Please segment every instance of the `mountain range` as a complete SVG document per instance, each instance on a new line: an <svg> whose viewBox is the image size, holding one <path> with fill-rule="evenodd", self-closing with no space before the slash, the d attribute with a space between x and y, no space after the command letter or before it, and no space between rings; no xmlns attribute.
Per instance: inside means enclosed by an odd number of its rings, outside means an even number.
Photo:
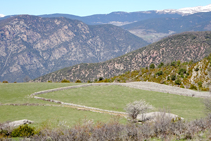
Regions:
<svg viewBox="0 0 211 141"><path fill-rule="evenodd" d="M28 15L20 15L16 16L12 15L4 16L0 17L0 81L7 80L11 82L15 81L20 82L26 77L33 79L57 70L75 65L80 68L68 71L72 73L68 78L73 82L76 78L81 80L93 79L100 76L107 77L120 74L127 70L133 70L151 63L153 61L141 61L137 66L135 62L129 60L134 59L130 54L135 54L130 52L135 50L142 56L142 47L147 46L143 49L147 51L146 55L150 56L150 50L159 52L160 46L157 41L165 37L174 34L178 35L168 37L161 41L165 46L166 50L170 50L170 57L164 55L164 60L173 60L177 58L176 54L172 53L180 48L185 52L179 53L179 57L183 58L184 61L190 58L194 60L200 59L209 53L209 39L204 34L209 32L197 33L183 33L187 35L187 40L193 42L188 42L185 40L172 39L179 43L169 43L163 42L167 39L175 37L182 37L181 32L192 31L207 31L211 30L211 5L199 7L187 8L176 10L158 10L134 12L113 12L109 14L100 14L82 17L74 15L64 14L55 14L34 16ZM180 44L185 45L184 49L188 46L195 46L199 52L200 45L205 45L206 51L200 54L192 53L191 54L200 56L196 57L190 57L188 52L182 49ZM115 65L113 63L109 64L105 61L125 54L128 53L126 58L126 63L123 68L114 61ZM77 71L82 71L87 64L81 64L77 66L80 63L88 63L89 68L94 69L86 72L86 76L79 77ZM108 71L107 67L91 63L102 62L108 66L115 66L112 72ZM90 65L99 67L100 68L90 67ZM115 68L119 66L120 70ZM120 59L122 63L125 61ZM39 81L46 81L41 79ZM146 46L151 43L153 44ZM186 37L185 35L182 39ZM196 42L199 44L194 44Z"/></svg>
<svg viewBox="0 0 211 141"><path fill-rule="evenodd" d="M179 60L182 62L194 60L192 61L198 61L209 55L211 52L211 31L205 31L203 32L194 32L182 33L170 36L159 41L137 50L116 58L104 62L96 63L86 63L80 64L62 69L40 77L34 80L37 82L44 82L48 81L59 82L64 79L69 80L73 82L79 79L85 82L89 80L93 81L99 77L108 78L122 74L128 71L138 70L143 67L148 67L152 62L156 65L162 62L165 64L175 60Z"/></svg>
<svg viewBox="0 0 211 141"><path fill-rule="evenodd" d="M26 75L32 79L59 69L81 63L89 63L105 61L111 59L129 52L147 45L147 42L119 27L111 25L94 25L90 26L80 21L68 19L63 17L59 18L43 18L35 16L25 15L18 16L12 17L0 21L0 81L6 80L13 83L14 81L21 82Z"/></svg>

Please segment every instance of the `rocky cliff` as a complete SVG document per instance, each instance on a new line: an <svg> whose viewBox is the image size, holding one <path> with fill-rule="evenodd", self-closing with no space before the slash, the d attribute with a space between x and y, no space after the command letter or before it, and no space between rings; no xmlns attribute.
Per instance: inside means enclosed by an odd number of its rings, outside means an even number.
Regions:
<svg viewBox="0 0 211 141"><path fill-rule="evenodd" d="M34 80L40 82L45 82L49 80L54 81L60 81L64 79L69 79L67 80L74 81L80 79L85 82L88 80L94 81L92 80L97 79L100 77L108 78L119 75L127 71L131 71L140 69L140 67L145 67L150 65L151 63L158 64L161 62L168 63L174 60L180 60L181 62L193 60L194 61L198 61L202 59L211 53L211 31L205 32L195 32L183 33L171 36L164 39L160 41L139 49L137 50L117 58L109 60L104 62L98 63L85 63L66 68L60 70L43 76Z"/></svg>
<svg viewBox="0 0 211 141"><path fill-rule="evenodd" d="M118 27L111 25L105 25L89 26L80 21L63 18L44 18L27 15L21 15L2 20L0 22L0 81L6 80L11 82L16 81L21 82L25 77L33 79L42 75L70 66L80 63L87 63L104 61L124 54L147 45L145 41Z"/></svg>

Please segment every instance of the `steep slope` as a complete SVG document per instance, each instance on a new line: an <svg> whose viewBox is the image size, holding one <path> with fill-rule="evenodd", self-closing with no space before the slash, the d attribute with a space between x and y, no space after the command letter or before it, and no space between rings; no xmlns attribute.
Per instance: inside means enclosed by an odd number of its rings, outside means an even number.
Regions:
<svg viewBox="0 0 211 141"><path fill-rule="evenodd" d="M136 35L144 39L149 42L153 42L159 40L159 39L174 33L179 33L187 31L207 31L211 30L211 12L207 12L205 13L198 13L191 15L178 18L163 18L151 19L137 22L123 26L122 27L122 28L127 30Z"/></svg>
<svg viewBox="0 0 211 141"><path fill-rule="evenodd" d="M123 74L99 81L97 82L111 82L115 81L119 82L136 81L144 81L155 82L163 84L176 86L184 88L188 88L196 90L209 91L209 85L211 81L211 53L210 55L199 61L195 63L191 61L187 62L181 62L180 60L165 64L161 62L157 67L151 64L149 68L141 68L141 69L130 72L129 71Z"/></svg>
<svg viewBox="0 0 211 141"><path fill-rule="evenodd" d="M105 62L98 63L92 64L94 63L88 64L81 64L66 68L60 70L43 76L34 80L40 82L44 82L49 80L54 81L60 81L64 79L67 79L71 81L77 81L75 80L80 79L83 81L98 79L100 77L109 78L123 73L129 71L137 70L141 67L149 66L150 63L158 64L162 62L166 63L174 60L189 61L191 60L198 61L202 59L211 53L211 31L205 32L197 32L183 33L171 36L164 39L160 41L147 46L122 56Z"/></svg>
<svg viewBox="0 0 211 141"><path fill-rule="evenodd" d="M43 18L35 16L25 15L13 17L0 21L0 81L6 80L11 82L14 81L23 81L24 77L28 76L32 79L59 69L81 63L98 62L107 60L122 55L131 51L147 45L146 42L130 33L118 27L111 25L107 25L89 26L80 21L63 18Z"/></svg>

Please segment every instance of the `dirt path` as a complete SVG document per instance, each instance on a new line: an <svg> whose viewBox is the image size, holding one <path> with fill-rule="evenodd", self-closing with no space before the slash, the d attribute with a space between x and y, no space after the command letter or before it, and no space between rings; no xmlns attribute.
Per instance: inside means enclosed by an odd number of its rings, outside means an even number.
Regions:
<svg viewBox="0 0 211 141"><path fill-rule="evenodd" d="M124 112L121 112L106 110L93 107L88 107L83 105L79 105L71 103L66 103L64 102L51 99L48 99L36 96L38 95L55 91L59 91L69 89L79 88L84 87L93 86L112 85L116 85L129 87L139 89L153 91L162 92L171 94L175 94L179 95L195 97L211 97L210 93L208 92L202 92L194 91L189 89L185 89L177 87L169 86L167 85L150 82L131 82L129 83L94 83L81 85L64 87L60 88L53 89L42 91L36 92L32 94L31 93L31 97L42 100L47 101L48 101L60 104L73 108L81 110L91 111L93 112L104 113L113 115L117 115L126 117L128 115Z"/></svg>

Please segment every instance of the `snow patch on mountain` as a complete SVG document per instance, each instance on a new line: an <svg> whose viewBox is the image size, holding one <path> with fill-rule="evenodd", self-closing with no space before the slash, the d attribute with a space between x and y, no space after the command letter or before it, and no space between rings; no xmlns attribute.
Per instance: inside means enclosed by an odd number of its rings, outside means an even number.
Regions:
<svg viewBox="0 0 211 141"><path fill-rule="evenodd" d="M0 13L0 17L5 17L5 15L1 14Z"/></svg>
<svg viewBox="0 0 211 141"><path fill-rule="evenodd" d="M156 13L170 13L172 14L177 13L183 15L188 15L200 12L211 12L211 4L210 4L206 6L189 7L180 9L170 9L160 10L156 10Z"/></svg>

